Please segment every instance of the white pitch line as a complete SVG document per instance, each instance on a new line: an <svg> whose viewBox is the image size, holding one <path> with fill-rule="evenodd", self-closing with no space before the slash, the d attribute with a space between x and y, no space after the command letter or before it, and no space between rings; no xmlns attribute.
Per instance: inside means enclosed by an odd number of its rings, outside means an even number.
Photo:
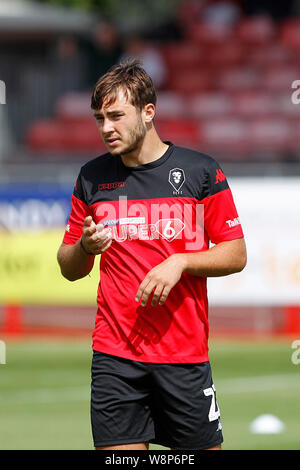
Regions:
<svg viewBox="0 0 300 470"><path fill-rule="evenodd" d="M88 401L90 397L90 391L88 387L84 386L84 387L68 387L48 389L39 389L16 391L7 391L0 393L0 403L5 406L5 403L13 403L17 404L20 403L24 404L37 403L65 402L74 401Z"/></svg>
<svg viewBox="0 0 300 470"><path fill-rule="evenodd" d="M215 382L217 393L224 394L228 393L233 394L233 393L262 392L271 390L275 392L279 390L300 388L300 374L279 374L275 375L242 377L228 379L220 379ZM5 407L5 405L10 403L19 404L46 403L59 402L90 401L90 388L86 386L80 387L44 388L29 390L23 390L17 391L7 390L0 392L0 404Z"/></svg>
<svg viewBox="0 0 300 470"><path fill-rule="evenodd" d="M216 382L217 391L222 394L227 393L233 393L262 392L272 390L274 391L293 388L300 388L300 375L292 373L290 374L278 374L261 376L257 376L229 379L221 379Z"/></svg>

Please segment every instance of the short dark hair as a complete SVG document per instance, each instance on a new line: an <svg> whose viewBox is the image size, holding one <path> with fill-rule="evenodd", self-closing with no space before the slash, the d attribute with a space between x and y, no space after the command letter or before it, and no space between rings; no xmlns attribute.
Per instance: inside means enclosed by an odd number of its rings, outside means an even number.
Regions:
<svg viewBox="0 0 300 470"><path fill-rule="evenodd" d="M144 106L150 103L156 105L157 98L155 88L152 79L143 68L139 60L135 59L131 59L114 66L98 80L93 90L91 100L91 108L94 110L100 109L106 100L108 105L116 101L118 89L123 89L132 104L133 105L140 110L142 110Z"/></svg>

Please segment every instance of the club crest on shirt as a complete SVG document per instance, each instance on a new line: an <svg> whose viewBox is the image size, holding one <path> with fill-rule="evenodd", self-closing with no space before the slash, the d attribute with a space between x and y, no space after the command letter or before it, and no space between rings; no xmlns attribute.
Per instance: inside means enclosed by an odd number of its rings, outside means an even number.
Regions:
<svg viewBox="0 0 300 470"><path fill-rule="evenodd" d="M185 174L183 170L179 168L174 168L170 170L169 174L169 178L168 180L171 185L174 189L176 194L182 193L182 191L180 191L185 181Z"/></svg>

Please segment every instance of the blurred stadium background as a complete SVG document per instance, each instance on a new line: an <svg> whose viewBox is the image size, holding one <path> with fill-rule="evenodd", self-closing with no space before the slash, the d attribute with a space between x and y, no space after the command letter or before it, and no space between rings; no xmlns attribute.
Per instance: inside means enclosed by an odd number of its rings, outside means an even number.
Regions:
<svg viewBox="0 0 300 470"><path fill-rule="evenodd" d="M141 2L133 0L45 1L0 0L0 326L0 338L6 347L6 364L0 364L0 449L92 449L89 419L89 398L91 339L95 313L98 264L91 276L73 284L61 278L55 255L63 236L74 182L81 165L105 151L91 114L89 100L93 84L108 67L127 56L139 56L155 81L158 92L157 128L162 138L211 154L220 161L231 185L247 241L249 266L240 274L208 281L211 334L211 357L225 435L224 449L300 449L299 421L300 356L295 348L300 335L300 108L296 80L300 80L300 1L267 1L145 0ZM266 413L276 415L285 426L280 434L252 434L249 425L256 417Z"/></svg>

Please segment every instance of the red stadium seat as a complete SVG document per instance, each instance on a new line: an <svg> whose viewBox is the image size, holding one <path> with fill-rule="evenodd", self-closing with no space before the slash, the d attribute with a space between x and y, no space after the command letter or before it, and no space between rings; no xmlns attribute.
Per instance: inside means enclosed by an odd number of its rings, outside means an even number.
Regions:
<svg viewBox="0 0 300 470"><path fill-rule="evenodd" d="M264 159L268 158L268 155L274 156L274 153L281 153L290 150L293 140L293 129L287 120L275 117L273 118L254 118L249 120L238 118L229 118L204 120L201 124L203 136L203 142L204 148L213 153L230 155L236 159L243 159L256 154L263 154Z"/></svg>
<svg viewBox="0 0 300 470"><path fill-rule="evenodd" d="M34 123L30 126L27 132L25 140L29 150L35 152L50 152L60 151L63 146L63 131L62 127L58 126L55 122L50 120L46 121L41 120Z"/></svg>
<svg viewBox="0 0 300 470"><path fill-rule="evenodd" d="M220 44L215 45L210 45L206 47L206 59L208 66L213 67L229 67L236 66L242 63L244 58L244 54L242 46L236 41L225 41Z"/></svg>
<svg viewBox="0 0 300 470"><path fill-rule="evenodd" d="M289 150L289 149L293 135L293 131L288 120L280 117L276 117L272 118L256 118L249 122L248 127L249 137L253 151L273 151L280 152Z"/></svg>
<svg viewBox="0 0 300 470"><path fill-rule="evenodd" d="M293 121L296 119L300 120L300 105L299 101L300 97L299 87L296 89L285 90L282 94L277 95L277 106L279 111L283 116L292 120ZM294 99L298 102L292 102L292 95L295 91Z"/></svg>
<svg viewBox="0 0 300 470"><path fill-rule="evenodd" d="M26 139L26 143L30 151L48 154L56 152L63 153L74 153L96 151L103 149L103 145L95 123L89 119L84 119L74 122L68 122L57 120L39 121L31 125L27 132Z"/></svg>
<svg viewBox="0 0 300 470"><path fill-rule="evenodd" d="M236 34L237 40L242 43L248 46L264 46L270 42L274 40L276 29L274 24L272 20L269 16L257 16L255 17L246 18L240 21L237 27Z"/></svg>
<svg viewBox="0 0 300 470"><path fill-rule="evenodd" d="M156 123L157 129L159 134L163 140L167 139L175 144L182 145L189 145L196 144L200 141L198 130L198 124L196 120L190 119L158 119Z"/></svg>
<svg viewBox="0 0 300 470"><path fill-rule="evenodd" d="M193 96L190 100L186 101L187 106L191 115L197 118L205 118L221 116L225 115L229 115L232 111L232 102L229 95L221 92L215 92L205 93Z"/></svg>
<svg viewBox="0 0 300 470"><path fill-rule="evenodd" d="M170 71L174 73L180 69L182 70L186 67L197 67L203 62L205 54L205 50L203 46L197 44L190 41L182 41L184 42L172 43L162 46L160 50Z"/></svg>
<svg viewBox="0 0 300 470"><path fill-rule="evenodd" d="M82 152L91 152L101 150L101 152L104 147L104 145L94 120L87 119L83 119L65 126L65 134L63 139L63 143L64 147L67 151Z"/></svg>
<svg viewBox="0 0 300 470"><path fill-rule="evenodd" d="M262 87L270 92L274 92L290 90L292 84L294 80L299 79L300 75L300 66L291 66L283 67L278 66L274 67L270 67L262 74L261 83Z"/></svg>
<svg viewBox="0 0 300 470"><path fill-rule="evenodd" d="M75 120L92 116L92 112L90 107L91 97L90 93L77 93L69 93L59 98L55 106L55 114L61 119L65 119L69 120L74 118Z"/></svg>
<svg viewBox="0 0 300 470"><path fill-rule="evenodd" d="M194 68L189 69L185 68L184 69L180 68L174 73L170 76L169 81L169 88L173 91L180 92L178 93L194 94L202 91L211 89L214 85L214 79L210 72L201 68Z"/></svg>
<svg viewBox="0 0 300 470"><path fill-rule="evenodd" d="M184 96L174 92L159 92L157 100L157 113L156 113L159 118L167 118L182 117L189 114L189 112L185 97Z"/></svg>
<svg viewBox="0 0 300 470"><path fill-rule="evenodd" d="M230 69L226 70L218 76L217 81L217 86L221 89L229 91L227 92L255 89L259 88L260 84L260 74L257 68L249 67L237 67Z"/></svg>
<svg viewBox="0 0 300 470"><path fill-rule="evenodd" d="M293 135L290 144L291 150L294 151L297 159L300 160L300 118L299 118L297 119L296 119L290 127L291 127L291 133L293 130Z"/></svg>
<svg viewBox="0 0 300 470"><path fill-rule="evenodd" d="M249 117L267 115L272 115L278 111L278 107L277 103L276 96L266 92L263 89L262 91L256 90L251 90L253 91L248 91L236 93L233 93L232 99L233 103L233 111L234 113L243 117Z"/></svg>
<svg viewBox="0 0 300 470"><path fill-rule="evenodd" d="M291 50L299 52L300 50L300 20L298 19L290 19L285 21L281 28L280 35L281 41L283 45L291 49Z"/></svg>
<svg viewBox="0 0 300 470"><path fill-rule="evenodd" d="M203 22L192 26L188 31L188 35L189 39L198 43L207 45L210 44L221 44L225 41L229 40L233 38L233 33L232 28L225 25L213 23L208 23Z"/></svg>
<svg viewBox="0 0 300 470"><path fill-rule="evenodd" d="M287 48L283 45L279 43L272 43L268 45L263 47L256 47L251 50L247 52L247 62L251 65L262 67L279 66L284 67L291 63L295 60L295 54L291 50Z"/></svg>
<svg viewBox="0 0 300 470"><path fill-rule="evenodd" d="M228 154L236 157L238 155L242 156L247 152L248 146L248 142L247 127L244 121L238 118L222 117L224 118L214 118L201 120L201 131L203 139L203 144L206 149L213 153L214 152Z"/></svg>

